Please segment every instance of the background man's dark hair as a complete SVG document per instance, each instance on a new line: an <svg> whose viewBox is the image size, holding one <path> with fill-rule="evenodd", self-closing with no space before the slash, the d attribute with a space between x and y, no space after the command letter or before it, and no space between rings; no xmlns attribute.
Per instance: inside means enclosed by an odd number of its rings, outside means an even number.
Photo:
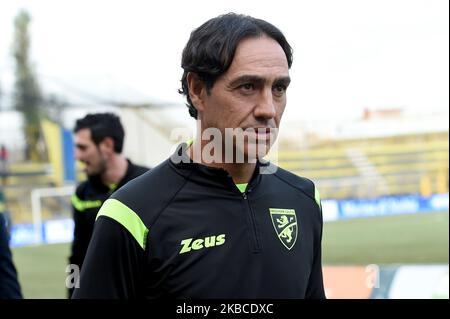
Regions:
<svg viewBox="0 0 450 319"><path fill-rule="evenodd" d="M122 125L118 116L112 113L97 113L95 114L87 114L84 118L77 120L75 126L74 131L75 133L83 129L90 129L93 142L97 145L105 138L108 137L112 138L114 142L114 151L117 153L121 153L123 148L124 130Z"/></svg>
<svg viewBox="0 0 450 319"><path fill-rule="evenodd" d="M249 37L259 37L265 35L273 39L279 43L286 55L289 68L291 67L293 59L292 54L292 49L281 31L271 24L263 20L244 15L240 15L233 13L229 13L209 20L191 33L190 38L183 51L182 58L182 67L184 71L181 81L182 87L178 93L185 95L187 99L187 106L192 117L197 118L197 112L189 96L189 90L187 80L187 74L190 72L196 73L201 80L205 83L208 93L213 86L216 79L228 70L233 60L236 49L240 41Z"/></svg>

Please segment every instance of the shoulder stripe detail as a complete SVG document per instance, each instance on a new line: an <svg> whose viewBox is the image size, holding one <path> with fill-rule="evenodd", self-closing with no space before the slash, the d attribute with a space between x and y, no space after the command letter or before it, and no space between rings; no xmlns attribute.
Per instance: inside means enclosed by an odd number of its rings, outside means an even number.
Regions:
<svg viewBox="0 0 450 319"><path fill-rule="evenodd" d="M138 215L126 205L115 199L107 199L101 208L96 218L97 219L101 216L105 216L115 220L128 230L142 248L145 250L146 238L149 230Z"/></svg>
<svg viewBox="0 0 450 319"><path fill-rule="evenodd" d="M92 208L96 208L101 206L103 202L100 200L81 200L76 194L72 195L71 200L72 205L79 211L82 212L88 209Z"/></svg>
<svg viewBox="0 0 450 319"><path fill-rule="evenodd" d="M320 194L316 186L314 186L315 190L315 200L320 209L321 209L321 199Z"/></svg>

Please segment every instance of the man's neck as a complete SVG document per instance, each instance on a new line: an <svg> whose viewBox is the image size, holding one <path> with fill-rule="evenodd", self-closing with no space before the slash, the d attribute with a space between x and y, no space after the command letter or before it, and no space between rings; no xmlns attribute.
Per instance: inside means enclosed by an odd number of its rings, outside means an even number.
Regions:
<svg viewBox="0 0 450 319"><path fill-rule="evenodd" d="M256 165L256 163L221 163L218 167L219 167L227 171L232 177L235 184L240 184L249 182L254 172Z"/></svg>
<svg viewBox="0 0 450 319"><path fill-rule="evenodd" d="M103 184L109 186L113 184L118 184L122 180L126 173L128 168L128 162L124 156L117 154L115 154L107 164L105 173L101 175L101 179Z"/></svg>
<svg viewBox="0 0 450 319"><path fill-rule="evenodd" d="M223 158L221 162L216 161L205 163L202 157L204 145L200 145L202 143L197 140L188 148L187 152L188 156L195 162L207 166L217 168L221 168L227 171L231 176L235 184L247 183L249 182L254 172L257 163L227 163ZM200 150L196 149L200 146Z"/></svg>

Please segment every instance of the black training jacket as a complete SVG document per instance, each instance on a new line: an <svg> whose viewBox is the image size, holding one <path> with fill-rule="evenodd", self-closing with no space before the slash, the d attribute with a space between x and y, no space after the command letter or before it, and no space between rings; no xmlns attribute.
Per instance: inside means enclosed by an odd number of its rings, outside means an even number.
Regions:
<svg viewBox="0 0 450 319"><path fill-rule="evenodd" d="M72 298L252 298L325 298L322 275L321 260L322 215L319 194L310 180L299 177L273 165L258 163L252 178L245 192L241 193L225 170L192 163L185 153L186 144L182 144L172 157L152 170L135 179L113 194L103 205L98 215L93 236L81 274L80 286Z"/></svg>

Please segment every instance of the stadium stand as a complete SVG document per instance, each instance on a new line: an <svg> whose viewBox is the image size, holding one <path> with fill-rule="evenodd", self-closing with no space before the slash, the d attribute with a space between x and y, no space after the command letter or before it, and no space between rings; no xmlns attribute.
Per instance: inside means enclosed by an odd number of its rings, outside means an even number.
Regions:
<svg viewBox="0 0 450 319"><path fill-rule="evenodd" d="M449 140L449 131L440 133L415 134L367 139L340 140L320 142L306 149L292 149L291 145L296 144L282 143L278 157L279 165L301 176L305 176L316 182L324 199L331 198L335 199L356 198L371 198L390 195L401 195L410 194L426 196L432 194L448 192Z"/></svg>
<svg viewBox="0 0 450 319"><path fill-rule="evenodd" d="M24 162L20 163L14 163L10 165L6 185L3 186L7 204L7 208L10 213L14 223L19 223L30 222L31 217L30 212L31 203L30 194L33 189L45 187L51 187L55 185L52 167L47 163L35 163ZM61 204L58 198L53 198L55 199L48 200L45 205L47 212L54 211L59 211L61 208Z"/></svg>

